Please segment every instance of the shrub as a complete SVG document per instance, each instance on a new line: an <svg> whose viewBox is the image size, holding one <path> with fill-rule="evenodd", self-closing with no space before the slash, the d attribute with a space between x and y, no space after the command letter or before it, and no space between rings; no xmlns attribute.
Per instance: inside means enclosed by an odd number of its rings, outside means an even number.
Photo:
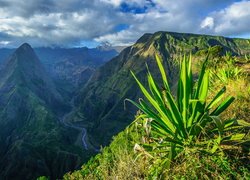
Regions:
<svg viewBox="0 0 250 180"><path fill-rule="evenodd" d="M210 102L207 101L207 97L209 88L209 71L206 70L207 57L202 66L197 83L194 82L191 66L191 55L189 58L185 56L180 64L180 73L176 99L171 92L168 81L160 58L156 54L156 59L162 78L163 88L156 84L156 82L150 72L148 70L148 76L149 91L144 87L133 72L131 72L139 86L146 99L147 100L139 99L139 104L131 100L128 100L140 109L144 113L138 117L143 120L146 128L150 135L150 140L143 144L143 148L153 157L155 165L151 168L153 174L158 174L165 168L170 168L171 162L175 159L191 149L199 152L211 154L222 152L220 145L224 143L231 144L237 142L243 142L246 135L246 133L239 133L238 130L244 126L250 126L246 122L238 121L234 119L222 120L219 115L233 102L234 98L230 96L223 100L223 96L226 90L225 86L218 92Z"/></svg>

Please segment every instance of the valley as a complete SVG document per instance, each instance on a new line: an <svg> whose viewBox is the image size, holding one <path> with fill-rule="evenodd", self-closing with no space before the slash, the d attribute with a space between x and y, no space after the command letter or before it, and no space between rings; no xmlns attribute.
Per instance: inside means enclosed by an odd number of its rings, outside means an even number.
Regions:
<svg viewBox="0 0 250 180"><path fill-rule="evenodd" d="M250 9L250 0L105 0L0 0L0 180L190 180L250 180Z"/></svg>
<svg viewBox="0 0 250 180"><path fill-rule="evenodd" d="M36 51L29 44L25 43L15 50L6 59L0 72L0 127L5 130L0 132L0 143L1 147L0 152L0 177L4 177L13 179L28 179L36 177L42 174L46 174L53 178L62 176L66 171L75 169L83 162L95 153L95 149L90 149L86 141L87 137L87 131L84 127L76 125L66 121L71 112L74 108L73 96L78 85L65 76L58 75L65 70L63 69L56 74L53 70L57 63L70 57L79 55L68 51L72 50L63 49L53 54L51 49L40 52L44 58L51 54L51 59L46 59L49 64L49 66L37 56ZM86 57L89 65L82 63L79 59L76 69L80 66L89 66L95 69L95 65ZM56 168L50 166L54 163L61 163L60 167ZM96 57L96 61L100 61L105 62L105 55L103 55L100 60ZM29 166L17 174L21 166ZM17 165L14 159L20 159ZM52 59L58 57L57 62ZM30 166L35 169L32 172ZM83 78L87 81L88 76ZM81 136L80 141L76 140ZM101 66L101 62L97 63ZM44 53L49 51L49 54Z"/></svg>
<svg viewBox="0 0 250 180"><path fill-rule="evenodd" d="M62 176L67 172L72 171L78 168L96 154L102 151L102 147L109 145L112 141L112 137L122 131L133 121L138 109L126 101L126 99L138 100L142 95L130 72L132 71L146 84L148 68L156 79L156 83L160 81L160 76L155 59L155 53L163 59L163 65L166 70L171 90L176 90L179 72L177 59L180 54L187 54L191 52L194 58L194 64L198 66L208 49L212 47L214 59L225 56L228 51L234 56L241 57L250 53L249 39L226 38L221 36L202 35L168 32L157 32L153 34L144 34L134 45L127 47L120 52L110 47L89 49L85 48L74 48L70 49L56 48L32 48L30 44L25 43L18 48L8 50L0 49L1 64L0 79L0 128L4 130L0 131L0 176L9 179L32 179L43 175L54 179ZM208 62L213 65L215 61Z"/></svg>
<svg viewBox="0 0 250 180"><path fill-rule="evenodd" d="M69 113L64 114L62 118L60 118L60 122L66 127L67 127L75 129L79 131L81 131L81 139L83 147L86 150L88 150L88 146L86 140L87 132L86 128L71 124L69 123L71 122L66 122L66 119L71 115L72 111L69 112ZM74 107L74 102L72 99L71 102L70 100L71 110L72 110L76 107Z"/></svg>
<svg viewBox="0 0 250 180"><path fill-rule="evenodd" d="M199 60L200 52L209 48L210 47L215 47L215 55L225 54L228 50L234 55L240 55L249 54L249 40L239 39L233 39L217 36L200 35L168 32L157 32L153 34L145 34L133 45L125 49L116 57L112 59L104 65L99 68L92 76L87 84L80 91L77 96L76 107L76 112L71 117L71 121L79 123L88 124L90 141L96 146L104 144L109 144L113 134L117 134L129 124L136 113L136 108L123 101L127 98L132 99L138 99L142 96L129 71L133 71L137 76L142 78L142 82L146 82L147 65L149 69L152 69L152 75L158 79L161 76L157 70L154 54L158 54L163 58L164 66L168 74L170 84L172 88L176 88L178 70L176 69L177 59L180 54L187 54L191 52L194 56L197 55L197 61ZM221 51L217 52L216 47Z"/></svg>

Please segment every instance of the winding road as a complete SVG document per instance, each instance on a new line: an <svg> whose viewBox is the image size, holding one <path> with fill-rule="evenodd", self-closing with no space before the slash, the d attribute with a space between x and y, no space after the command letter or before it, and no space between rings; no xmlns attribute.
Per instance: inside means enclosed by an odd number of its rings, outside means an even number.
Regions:
<svg viewBox="0 0 250 180"><path fill-rule="evenodd" d="M60 121L64 126L79 130L82 132L82 137L81 139L83 147L86 150L88 150L88 146L86 142L87 131L86 128L77 126L72 124L72 123L66 121L67 117L69 117L73 112L75 106L74 105L74 101L73 98L70 102L71 107L72 107L70 112L65 114L61 119L60 117Z"/></svg>

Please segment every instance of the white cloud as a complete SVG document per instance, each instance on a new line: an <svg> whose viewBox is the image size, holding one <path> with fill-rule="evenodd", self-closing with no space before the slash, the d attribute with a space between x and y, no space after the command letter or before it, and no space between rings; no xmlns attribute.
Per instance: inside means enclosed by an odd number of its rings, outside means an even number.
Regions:
<svg viewBox="0 0 250 180"><path fill-rule="evenodd" d="M5 46L9 44L11 42L7 41L0 41L0 46L3 45L1 46Z"/></svg>
<svg viewBox="0 0 250 180"><path fill-rule="evenodd" d="M85 0L10 0L0 0L0 41L10 42L5 46L16 46L24 42L28 42L35 46L47 46L52 45L67 46L78 45L85 41L95 41L100 42L107 41L117 45L126 45L134 42L145 33L152 33L158 31L171 31L195 33L207 33L225 35L240 35L249 32L249 18L250 10L249 1L243 1L236 3L232 0L175 0L173 4L173 0L93 0L89 1ZM128 27L124 29L116 28L124 24ZM122 9L125 3L128 9ZM139 9L143 10L139 13L134 13Z"/></svg>
<svg viewBox="0 0 250 180"><path fill-rule="evenodd" d="M115 44L131 44L141 36L145 33L152 33L158 31L170 31L192 33L206 33L208 29L212 29L214 25L213 17L205 17L209 14L215 9L221 6L223 7L229 4L234 1L228 0L220 0L222 1L212 0L175 0L173 4L172 0L152 0L154 6L147 9L146 13L133 15L129 22L130 26L129 28L120 32L115 32L106 34L94 39L97 41L108 41ZM202 24L202 28L200 27Z"/></svg>
<svg viewBox="0 0 250 180"><path fill-rule="evenodd" d="M136 39L142 35L140 34L142 33L129 30L125 30L115 33L109 34L102 36L99 37L94 39L95 41L100 42L111 42L113 44L120 46L126 46L130 45L134 43Z"/></svg>
<svg viewBox="0 0 250 180"><path fill-rule="evenodd" d="M201 25L201 28L203 28L204 23L210 19L214 19L213 26L210 26L208 33L224 35L233 36L239 36L250 33L250 20L249 22L250 16L250 1L243 1L239 2L236 2L225 8L221 10L210 13L209 17L206 17Z"/></svg>
<svg viewBox="0 0 250 180"><path fill-rule="evenodd" d="M146 0L99 0L102 2L110 4L116 7L118 7L123 3L125 3L130 6L136 5L137 6L142 7L148 4L150 1Z"/></svg>
<svg viewBox="0 0 250 180"><path fill-rule="evenodd" d="M102 2L110 4L116 7L119 7L120 5L123 1L124 0L99 0Z"/></svg>
<svg viewBox="0 0 250 180"><path fill-rule="evenodd" d="M166 31L189 32L198 32L198 28L194 28L199 26L199 24L202 19L199 19L199 16L190 8L186 9L184 8L185 4L182 0L178 0L174 3L170 0L164 1L154 1L155 5L154 7L148 9L146 13L140 14L135 14L130 16L129 20L130 27L127 29L120 32L109 33L94 39L99 42L104 41L108 41L114 44L120 44L118 45L127 44L131 44L135 42L139 37L145 33L153 33L157 31Z"/></svg>
<svg viewBox="0 0 250 180"><path fill-rule="evenodd" d="M114 17L111 18L111 11L104 11L100 11L99 6L90 9L88 4L83 4L82 8L73 10L68 7L64 7L58 5L53 11L44 13L40 11L32 12L34 13L29 15L20 13L20 11L12 12L12 5L8 8L0 8L0 33L3 33L7 36L12 36L13 41L8 44L9 45L19 44L25 41L27 41L36 46L42 46L53 45L66 46L79 43L83 40L88 41L96 37L112 31L116 23L120 17L119 13ZM59 6L63 9L59 11L56 10ZM109 10L111 7L105 7Z"/></svg>
<svg viewBox="0 0 250 180"><path fill-rule="evenodd" d="M207 17L202 21L201 26L201 28L204 29L206 28L211 29L214 27L214 19L211 17Z"/></svg>

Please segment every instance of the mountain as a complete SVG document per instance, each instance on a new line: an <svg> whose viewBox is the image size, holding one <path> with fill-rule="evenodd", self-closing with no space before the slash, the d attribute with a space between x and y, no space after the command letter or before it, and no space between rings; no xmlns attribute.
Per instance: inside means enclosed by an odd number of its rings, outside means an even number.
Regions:
<svg viewBox="0 0 250 180"><path fill-rule="evenodd" d="M119 53L120 52L117 51L113 48L107 49L103 49L101 45L100 47L94 48L81 47L77 48L58 48L60 47L54 48L46 47L34 48L34 49L36 53L40 59L45 68L49 70L53 70L55 64L59 62L68 61L72 61L72 63L78 64L82 64L94 66L98 66L106 62Z"/></svg>
<svg viewBox="0 0 250 180"><path fill-rule="evenodd" d="M0 69L3 67L4 63L4 62L14 51L14 49L2 48L0 50Z"/></svg>
<svg viewBox="0 0 250 180"><path fill-rule="evenodd" d="M94 70L98 67L102 65L119 53L113 48L108 49L92 48L83 47L81 48L71 48L67 49L63 48L36 48L35 50L42 62L48 72L52 75L53 79L66 81L76 86L76 87L86 81L86 77L82 78L82 74L84 74L85 70L88 69Z"/></svg>
<svg viewBox="0 0 250 180"><path fill-rule="evenodd" d="M89 77L90 69L92 73L97 67L102 65L115 56L120 52L120 49L125 47L115 47L108 45L104 44L94 48L81 47L79 48L54 48L46 47L34 48L35 52L41 61L47 72L51 75L54 80L59 81L66 81L76 86L83 85L82 83L86 81L86 77ZM2 48L0 51L0 69L3 68L5 61L16 49L12 49ZM88 74L83 77L83 74L87 72L85 71L88 70Z"/></svg>
<svg viewBox="0 0 250 180"><path fill-rule="evenodd" d="M125 46L114 46L108 42L104 42L102 43L98 46L97 47L98 50L105 51L115 50L116 51L119 53L124 49L127 47Z"/></svg>
<svg viewBox="0 0 250 180"><path fill-rule="evenodd" d="M192 53L198 62L211 45L214 54L225 54L228 50L234 55L250 54L250 40L224 38L226 37L164 32L158 32L153 34L145 34L132 46L126 48L117 56L106 47L93 49L83 48L64 49L60 48L41 48L33 49L30 45L25 43L13 52L4 63L0 73L0 179L33 179L42 175L48 176L52 179L61 178L64 173L80 167L80 165L98 151L97 146L108 144L113 136L126 127L134 118L137 109L132 105L123 101L127 98L135 100L142 96L130 72L132 70L144 85L147 79L146 75L147 71L146 63L155 78L160 80L160 75L154 57L156 53L161 56L172 88L176 88L177 67L178 63L176 59L182 53ZM109 61L110 56L115 58ZM75 93L78 94L71 100Z"/></svg>
<svg viewBox="0 0 250 180"><path fill-rule="evenodd" d="M76 86L80 85L81 84L86 81L86 77L90 77L96 68L104 64L105 63L117 54L117 53L114 49L110 50L100 50L98 49L79 48L75 49L71 49L71 52L69 51L70 52L67 57L64 57L61 61L57 61L52 67L54 69L50 70L56 79L68 81ZM87 69L88 70L88 74L84 77L83 76L84 72L85 74Z"/></svg>
<svg viewBox="0 0 250 180"><path fill-rule="evenodd" d="M167 71L169 80L173 87L175 87L177 71L175 67L177 62L175 60L180 54L187 53L197 54L205 50L206 51L210 46L220 49L220 53L225 53L226 51L230 51L235 55L250 54L250 40L225 38L220 36L214 36L165 32L159 32L152 34L145 34L132 46L126 48L116 57L98 69L96 71L86 85L82 89L75 101L76 105L76 109L71 118L72 122L75 122L83 124L88 128L89 141L96 146L109 144L111 137L119 132L129 124L133 119L136 109L134 106L123 101L127 98L137 100L141 95L137 85L131 75L131 69L144 84L146 83L146 75L147 69L145 64L147 64L153 75L157 79L159 76L158 69L154 57L157 52L163 59L165 67ZM124 102L126 107L124 110Z"/></svg>
<svg viewBox="0 0 250 180"><path fill-rule="evenodd" d="M59 118L63 112L70 108L64 102L63 98L57 90L56 86L45 70L31 46L25 43L21 46L10 56L0 74L0 154L0 179L33 179L43 174L49 176L53 179L60 177L67 171L77 168L82 161L83 157L82 152L82 148L74 145L79 132L71 128L67 128L62 125Z"/></svg>
<svg viewBox="0 0 250 180"><path fill-rule="evenodd" d="M232 131L234 135L241 132L244 138L239 144L235 138L230 144L227 138L217 144L217 133L213 130L211 136L203 132L190 146L184 142L183 151L177 148L177 152L182 151L179 155L172 159L170 164L165 162L168 157L173 158L172 153L168 151L168 138L164 135L168 134L166 129L152 125L143 118L138 119L117 135L113 136L111 144L103 148L98 155L90 159L87 163L83 164L81 169L65 174L64 179L177 179L181 177L188 179L201 179L205 177L219 177L223 179L246 179L250 176L249 135L248 137L250 111L249 107L250 99L250 39L231 39L222 37L164 32L160 32L153 34L146 34L138 40L136 44L126 49L118 56L97 70L79 95L75 104L78 108L71 118L76 122L88 125L88 134L94 145L109 143L112 134L121 129L124 124L135 119L128 109L135 111L132 104L126 104L127 110L122 109L123 99L128 98L138 101L138 96L147 101L144 95L139 95L137 85L133 85L135 80L129 79L131 76L128 70L133 70L143 86L147 87L145 62L147 63L151 74L159 80L158 68L153 61L155 52L164 57L165 68L168 74L168 78L171 82L172 93L176 96L176 79L179 75L176 68L181 60L180 53L192 53L192 69L196 81L200 70L209 49L210 54L206 67L211 76L208 91L208 102L212 100L220 89L224 86L226 90L225 99L231 96L235 98L233 103L219 116L219 120L236 119L244 121L247 128L234 131L234 128L227 130L226 136L229 137ZM211 155L209 146L202 147L202 141L211 143L215 140L217 149ZM204 130L215 127L210 124ZM155 133L157 129L167 133ZM156 83L161 89L162 81ZM155 112L154 105L148 109Z"/></svg>
<svg viewBox="0 0 250 180"><path fill-rule="evenodd" d="M67 171L77 168L95 152L86 150L82 146L81 138L83 129L78 127L65 124L64 120L72 107L70 100L78 85L83 86L89 79L97 67L103 64L116 55L117 51L113 49L85 48L33 48L26 43L16 49L0 49L0 128L4 130L0 132L0 179L33 179L43 174L49 176L53 179L61 177ZM56 164L57 168L52 167ZM18 159L18 163L14 160Z"/></svg>
<svg viewBox="0 0 250 180"><path fill-rule="evenodd" d="M2 70L0 79L1 85L0 83L0 88L3 93L7 90L16 91L13 89L23 89L27 88L27 91L31 91L39 98L44 100L46 104L53 106L58 106L62 101L62 96L58 93L54 84L46 72L30 45L25 43L15 51L15 53L11 56L3 70Z"/></svg>

